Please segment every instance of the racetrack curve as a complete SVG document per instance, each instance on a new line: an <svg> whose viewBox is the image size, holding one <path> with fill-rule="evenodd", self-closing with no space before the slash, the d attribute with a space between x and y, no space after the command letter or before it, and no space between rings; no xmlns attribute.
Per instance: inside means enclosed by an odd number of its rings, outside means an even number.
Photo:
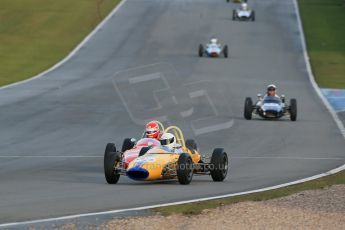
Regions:
<svg viewBox="0 0 345 230"><path fill-rule="evenodd" d="M128 0L96 34L68 61L43 77L0 90L0 223L51 217L73 214L135 207L245 191L280 184L318 174L345 164L345 142L334 121L310 84L304 59L293 1L262 0L250 2L256 11L256 22L231 22L231 14L234 4L228 4L223 0ZM115 142L119 147L125 137L138 137L142 132L145 121L150 119L166 119L166 123L175 124L183 130L186 137L196 139L202 152L210 153L214 147L224 147L230 156L231 166L227 179L222 183L214 183L209 176L195 177L189 186L178 185L178 181L143 183L135 182L122 177L117 185L106 185L103 173L103 152L107 142ZM279 121L243 120L244 97L253 97L272 82L278 85L278 90L289 98L294 97L298 100L298 119L295 123L285 119ZM212 36L216 36L224 43L229 45L230 59L197 58L197 47Z"/></svg>

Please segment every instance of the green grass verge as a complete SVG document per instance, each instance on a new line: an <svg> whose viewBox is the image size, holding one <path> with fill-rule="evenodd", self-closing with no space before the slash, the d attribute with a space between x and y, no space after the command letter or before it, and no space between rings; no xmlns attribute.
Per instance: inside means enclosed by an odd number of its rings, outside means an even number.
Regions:
<svg viewBox="0 0 345 230"><path fill-rule="evenodd" d="M308 51L311 61L312 69L319 86L323 88L345 88L345 7L344 0L298 0L307 44Z"/></svg>
<svg viewBox="0 0 345 230"><path fill-rule="evenodd" d="M0 85L4 85L29 78L47 69L65 57L86 35L92 31L95 27L121 0L0 0L1 5L0 12Z"/></svg>
<svg viewBox="0 0 345 230"><path fill-rule="evenodd" d="M161 213L162 215L181 214L188 215L201 213L202 210L216 208L220 206L232 204L245 201L262 201L281 197L290 195L299 192L307 190L328 188L327 187L338 184L345 184L345 171L342 171L336 174L311 181L283 188L268 191L233 197L213 200L180 205L177 205L159 208L152 209L152 211Z"/></svg>

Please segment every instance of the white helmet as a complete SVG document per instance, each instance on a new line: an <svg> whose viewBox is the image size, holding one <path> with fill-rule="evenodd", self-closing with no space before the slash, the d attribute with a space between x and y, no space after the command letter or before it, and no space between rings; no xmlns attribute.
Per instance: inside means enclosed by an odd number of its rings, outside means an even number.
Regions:
<svg viewBox="0 0 345 230"><path fill-rule="evenodd" d="M217 44L218 40L215 38L211 38L210 42L213 44Z"/></svg>
<svg viewBox="0 0 345 230"><path fill-rule="evenodd" d="M243 3L242 2L241 7L243 10L247 10L248 8L248 4L247 3Z"/></svg>
<svg viewBox="0 0 345 230"><path fill-rule="evenodd" d="M162 145L172 148L176 146L176 139L174 135L170 133L165 133L161 136L160 140L161 144Z"/></svg>
<svg viewBox="0 0 345 230"><path fill-rule="evenodd" d="M277 89L276 85L272 84L271 84L267 86L267 90L272 89L276 90Z"/></svg>

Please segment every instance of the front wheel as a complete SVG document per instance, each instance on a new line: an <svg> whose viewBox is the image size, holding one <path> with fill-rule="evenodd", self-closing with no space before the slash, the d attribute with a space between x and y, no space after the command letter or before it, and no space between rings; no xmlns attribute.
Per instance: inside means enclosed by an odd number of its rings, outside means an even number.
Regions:
<svg viewBox="0 0 345 230"><path fill-rule="evenodd" d="M255 21L255 12L253 10L251 17L252 21Z"/></svg>
<svg viewBox="0 0 345 230"><path fill-rule="evenodd" d="M224 52L223 50L224 54L224 57L227 58L228 58L228 47L226 44L224 47Z"/></svg>
<svg viewBox="0 0 345 230"><path fill-rule="evenodd" d="M184 153L182 153L179 157L177 164L177 176L179 183L184 185L189 184L190 184L191 181L193 176L193 163L191 158L188 154Z"/></svg>
<svg viewBox="0 0 345 230"><path fill-rule="evenodd" d="M250 120L252 119L253 105L252 99L249 97L248 96L245 100L244 111L244 115L245 119Z"/></svg>
<svg viewBox="0 0 345 230"><path fill-rule="evenodd" d="M296 121L297 117L297 100L295 99L291 99L290 102L290 120L292 121Z"/></svg>
<svg viewBox="0 0 345 230"><path fill-rule="evenodd" d="M212 179L217 182L222 181L226 178L228 170L228 159L227 155L222 148L215 148L212 154L210 166L210 171Z"/></svg>
<svg viewBox="0 0 345 230"><path fill-rule="evenodd" d="M116 184L118 181L120 176L118 172L115 169L116 166L120 163L121 159L121 153L117 152L116 149L115 145L112 143L108 143L105 150L104 159L104 170L105 178L108 184Z"/></svg>
<svg viewBox="0 0 345 230"><path fill-rule="evenodd" d="M199 57L202 57L204 52L204 48L202 44L200 44L198 49L198 53Z"/></svg>

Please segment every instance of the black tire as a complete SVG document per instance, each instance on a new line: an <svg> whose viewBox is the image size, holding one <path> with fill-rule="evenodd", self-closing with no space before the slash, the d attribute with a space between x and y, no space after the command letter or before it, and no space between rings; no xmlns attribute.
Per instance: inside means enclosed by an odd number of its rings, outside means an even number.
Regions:
<svg viewBox="0 0 345 230"><path fill-rule="evenodd" d="M297 119L297 100L295 99L291 99L290 102L290 120L292 121L296 121Z"/></svg>
<svg viewBox="0 0 345 230"><path fill-rule="evenodd" d="M226 0L226 1L228 4L230 0Z"/></svg>
<svg viewBox="0 0 345 230"><path fill-rule="evenodd" d="M197 142L196 144L195 140L191 139L187 139L185 143L186 147L187 148L194 154L197 149Z"/></svg>
<svg viewBox="0 0 345 230"><path fill-rule="evenodd" d="M252 99L249 97L248 96L245 100L244 109L244 118L248 120L251 120L252 119L253 105Z"/></svg>
<svg viewBox="0 0 345 230"><path fill-rule="evenodd" d="M227 58L228 58L228 47L226 44L224 47L224 52L223 50L224 54L224 57Z"/></svg>
<svg viewBox="0 0 345 230"><path fill-rule="evenodd" d="M193 176L193 163L191 158L190 155L186 154L187 153L182 153L179 157L177 164L177 176L179 183L184 185L189 184L190 184L191 181Z"/></svg>
<svg viewBox="0 0 345 230"><path fill-rule="evenodd" d="M115 184L118 182L120 175L114 171L114 167L120 160L121 162L121 153L117 152L116 149L115 145L112 143L108 143L105 150L104 159L104 170L105 178L108 184Z"/></svg>
<svg viewBox="0 0 345 230"><path fill-rule="evenodd" d="M251 16L251 20L254 21L255 21L255 12L253 11Z"/></svg>
<svg viewBox="0 0 345 230"><path fill-rule="evenodd" d="M198 49L198 53L199 57L203 57L204 49L203 45L201 44L200 44Z"/></svg>
<svg viewBox="0 0 345 230"><path fill-rule="evenodd" d="M236 20L236 10L233 10L232 20Z"/></svg>
<svg viewBox="0 0 345 230"><path fill-rule="evenodd" d="M217 182L222 181L226 178L228 170L228 157L227 155L222 148L215 148L212 154L210 166L210 171L212 179Z"/></svg>
<svg viewBox="0 0 345 230"><path fill-rule="evenodd" d="M121 152L124 152L128 150L133 148L135 144L132 140L131 138L125 138L123 142Z"/></svg>
<svg viewBox="0 0 345 230"><path fill-rule="evenodd" d="M138 156L140 157L141 156L145 155L150 148L151 150L151 147L142 147L140 151Z"/></svg>

